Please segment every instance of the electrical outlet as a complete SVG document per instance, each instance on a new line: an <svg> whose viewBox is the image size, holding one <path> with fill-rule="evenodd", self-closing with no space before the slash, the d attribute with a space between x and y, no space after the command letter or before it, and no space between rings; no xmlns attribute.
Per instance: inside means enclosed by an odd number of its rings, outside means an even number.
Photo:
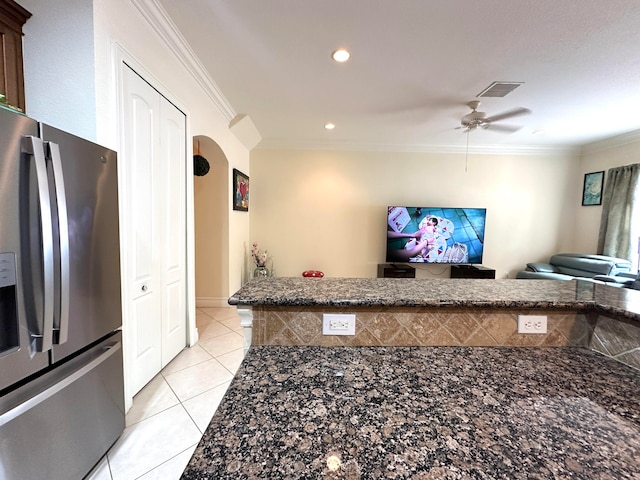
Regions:
<svg viewBox="0 0 640 480"><path fill-rule="evenodd" d="M323 314L323 335L355 335L355 314Z"/></svg>
<svg viewBox="0 0 640 480"><path fill-rule="evenodd" d="M547 315L518 315L518 333L531 334L529 333L538 334L547 334Z"/></svg>
<svg viewBox="0 0 640 480"><path fill-rule="evenodd" d="M332 330L348 330L350 324L349 320L343 319L333 319L329 321L329 329Z"/></svg>

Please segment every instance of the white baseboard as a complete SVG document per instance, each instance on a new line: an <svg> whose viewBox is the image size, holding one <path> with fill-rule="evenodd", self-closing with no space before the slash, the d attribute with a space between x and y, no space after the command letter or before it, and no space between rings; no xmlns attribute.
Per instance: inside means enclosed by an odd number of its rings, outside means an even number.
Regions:
<svg viewBox="0 0 640 480"><path fill-rule="evenodd" d="M221 298L213 297L196 297L196 308L213 307L223 308L226 307L231 307L228 303L227 298L219 297Z"/></svg>

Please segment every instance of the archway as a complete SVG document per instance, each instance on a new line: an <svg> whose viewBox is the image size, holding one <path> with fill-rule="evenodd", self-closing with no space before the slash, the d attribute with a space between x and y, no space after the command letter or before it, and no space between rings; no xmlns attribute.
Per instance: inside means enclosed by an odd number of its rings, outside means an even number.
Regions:
<svg viewBox="0 0 640 480"><path fill-rule="evenodd" d="M216 142L207 136L194 136L193 141L193 153L205 158L209 164L209 170L204 176L194 176L194 217L195 239L195 283L196 305L200 307L219 307L226 306L229 295L229 204L230 198L228 177L229 164L225 154Z"/></svg>

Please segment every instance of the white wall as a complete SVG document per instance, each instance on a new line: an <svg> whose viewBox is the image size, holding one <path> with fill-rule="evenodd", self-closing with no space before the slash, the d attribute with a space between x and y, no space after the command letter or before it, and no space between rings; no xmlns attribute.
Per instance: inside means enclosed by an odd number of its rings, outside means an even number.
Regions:
<svg viewBox="0 0 640 480"><path fill-rule="evenodd" d="M629 164L640 163L640 134L637 132L617 137L585 146L581 156L580 169L581 181L586 173L601 171L605 171L605 182L608 169ZM575 219L575 227L576 237L575 244L576 251L596 252L602 206L581 206L577 208ZM582 187L577 197L574 201L577 205L581 205Z"/></svg>
<svg viewBox="0 0 640 480"><path fill-rule="evenodd" d="M40 120L102 144L115 150L119 148L119 116L117 90L118 84L116 59L118 49L125 52L146 70L151 78L146 78L171 100L176 102L188 115L190 136L202 135L213 139L221 148L229 163L228 184L232 183L230 170L234 167L249 173L249 150L229 131L229 118L223 114L213 98L151 27L139 8L155 11L157 4L152 0L60 0L45 2L38 0L25 0L20 3L34 15L25 25L25 65L27 113ZM241 286L245 264L245 253L249 230L249 216L230 211L228 230L228 255L230 264L227 290L234 292Z"/></svg>
<svg viewBox="0 0 640 480"><path fill-rule="evenodd" d="M26 111L29 116L92 141L96 141L96 110L95 69L93 45L93 11L92 2L84 0L59 0L53 1L31 0L20 0L21 5L33 14L25 25L23 42L24 46Z"/></svg>
<svg viewBox="0 0 640 480"><path fill-rule="evenodd" d="M201 306L218 307L227 305L227 300L230 295L228 282L229 266L227 253L229 233L227 228L229 215L229 205L231 197L230 186L227 180L228 162L221 150L212 140L206 137L195 137L193 151L198 152L209 162L210 170L206 175L194 177L195 254L196 294L196 305Z"/></svg>
<svg viewBox="0 0 640 480"><path fill-rule="evenodd" d="M190 124L191 136L205 136L214 140L221 148L229 162L229 168L249 169L249 152L229 130L228 125L230 120L223 115L213 99L185 66L183 62L167 48L166 44L151 28L135 4L153 5L154 2L123 0L103 0L94 2L96 69L97 115L98 139L108 145L118 145L118 116L116 90L117 81L115 77L114 50L116 44L142 65L154 78L149 80L186 107ZM249 219L232 213L229 216L229 291L235 292L241 285L245 246L249 231ZM231 184L231 172L227 181Z"/></svg>
<svg viewBox="0 0 640 480"><path fill-rule="evenodd" d="M254 150L251 155L251 238L272 254L277 276L298 276L306 269L317 269L332 277L375 277L378 263L385 263L386 207L392 205L462 207L487 207L484 265L496 269L497 278L512 278L527 262L547 260L550 255L573 247L574 200L580 191L577 156L569 154L525 155L470 155L466 173L464 155L450 154L269 150ZM449 276L448 268L441 266L419 266L418 276Z"/></svg>

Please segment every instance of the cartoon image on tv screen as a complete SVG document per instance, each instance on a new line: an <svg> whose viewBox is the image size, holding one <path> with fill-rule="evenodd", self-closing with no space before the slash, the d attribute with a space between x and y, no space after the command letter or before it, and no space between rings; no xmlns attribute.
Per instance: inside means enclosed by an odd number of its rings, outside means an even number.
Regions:
<svg viewBox="0 0 640 480"><path fill-rule="evenodd" d="M476 208L429 208L390 206L388 210L387 253L387 262L404 262L482 264L486 209Z"/></svg>

